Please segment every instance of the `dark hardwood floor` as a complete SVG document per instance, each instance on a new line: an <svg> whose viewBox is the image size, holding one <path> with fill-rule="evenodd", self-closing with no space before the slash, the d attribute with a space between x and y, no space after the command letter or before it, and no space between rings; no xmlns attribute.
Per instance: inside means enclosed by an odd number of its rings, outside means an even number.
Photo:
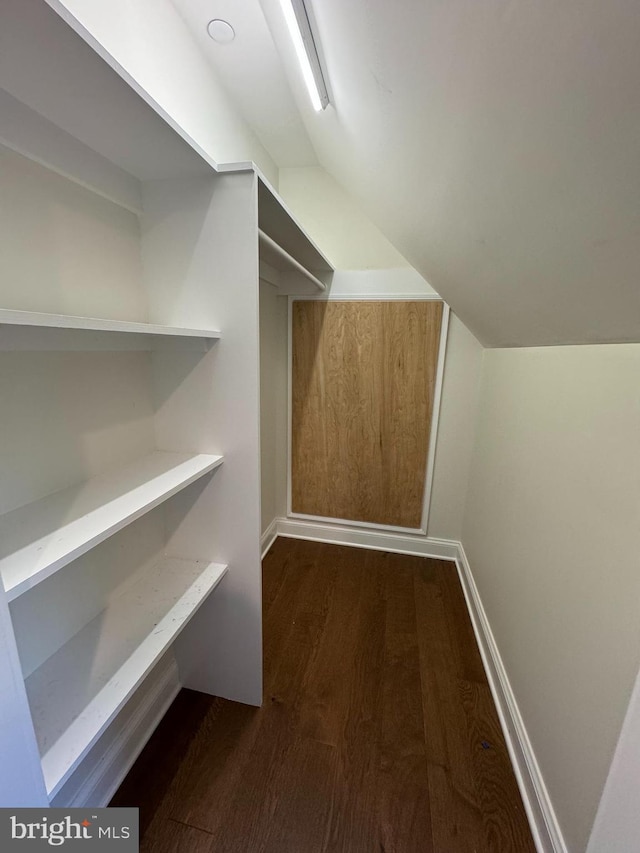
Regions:
<svg viewBox="0 0 640 853"><path fill-rule="evenodd" d="M387 853L534 853L535 849L453 563L279 538L264 561L265 694L263 708L257 709L183 690L110 804L141 807L142 851L149 853Z"/></svg>

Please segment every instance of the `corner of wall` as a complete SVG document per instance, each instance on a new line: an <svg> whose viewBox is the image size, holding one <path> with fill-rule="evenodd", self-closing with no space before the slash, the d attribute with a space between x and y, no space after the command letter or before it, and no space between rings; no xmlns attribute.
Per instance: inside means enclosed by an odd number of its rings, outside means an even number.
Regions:
<svg viewBox="0 0 640 853"><path fill-rule="evenodd" d="M462 537L464 516L475 440L483 350L482 346L457 316L451 312L450 317L436 452L428 533L430 537L449 539L460 541Z"/></svg>

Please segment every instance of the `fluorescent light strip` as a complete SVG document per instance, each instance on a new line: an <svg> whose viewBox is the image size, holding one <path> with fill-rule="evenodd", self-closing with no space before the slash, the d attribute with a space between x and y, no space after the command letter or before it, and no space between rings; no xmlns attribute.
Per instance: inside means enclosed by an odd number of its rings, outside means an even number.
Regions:
<svg viewBox="0 0 640 853"><path fill-rule="evenodd" d="M301 7L297 14L294 8L292 0L280 0L281 7L293 42L296 53L314 110L318 112L326 107L329 101L316 50L305 9L302 0L294 0ZM300 20L304 21L304 36Z"/></svg>

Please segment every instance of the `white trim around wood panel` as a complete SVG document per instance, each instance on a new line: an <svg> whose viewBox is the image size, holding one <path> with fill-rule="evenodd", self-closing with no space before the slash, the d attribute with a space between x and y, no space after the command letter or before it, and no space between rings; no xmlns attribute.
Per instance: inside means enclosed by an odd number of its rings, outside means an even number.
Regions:
<svg viewBox="0 0 640 853"><path fill-rule="evenodd" d="M421 526L422 532L427 533L430 510L437 439L444 372L449 318L450 309L447 303L443 301L443 311L441 321L441 326L435 382L433 404L427 457Z"/></svg>
<svg viewBox="0 0 640 853"><path fill-rule="evenodd" d="M287 406L287 516L292 519L360 527L387 532L415 534L426 536L429 518L442 391L450 310L448 305L437 293L429 294L402 295L390 293L373 295L363 293L355 295L328 294L307 296L290 296L288 302L288 382ZM408 528L339 518L318 516L293 512L291 483L292 471L291 461L292 437L292 303L299 300L350 301L442 301L443 307L430 434L429 441L421 523L420 528Z"/></svg>
<svg viewBox="0 0 640 853"><path fill-rule="evenodd" d="M347 293L343 294L338 291L329 293L306 295L292 295L291 299L295 301L299 299L310 300L339 301L343 302L354 301L444 301L441 296L435 293L428 294L394 293L380 294L382 293L368 293L364 292L356 294Z"/></svg>
<svg viewBox="0 0 640 853"><path fill-rule="evenodd" d="M384 531L370 527L366 528L353 525L331 524L287 518L277 518L275 522L278 536L288 537L383 551L449 560L455 560L457 555L457 543L451 540L441 540L414 533L398 533L390 530Z"/></svg>
<svg viewBox="0 0 640 853"><path fill-rule="evenodd" d="M547 789L524 724L519 708L468 562L462 543L458 543L457 568L475 634L512 763L538 853L567 853L567 848Z"/></svg>
<svg viewBox="0 0 640 853"><path fill-rule="evenodd" d="M343 525L350 527L360 527L369 530L373 530L396 533L403 533L423 535L427 532L421 528L408 528L392 525L388 525L371 522L367 522L336 517L322 516L292 512L288 513L288 518L298 520Z"/></svg>

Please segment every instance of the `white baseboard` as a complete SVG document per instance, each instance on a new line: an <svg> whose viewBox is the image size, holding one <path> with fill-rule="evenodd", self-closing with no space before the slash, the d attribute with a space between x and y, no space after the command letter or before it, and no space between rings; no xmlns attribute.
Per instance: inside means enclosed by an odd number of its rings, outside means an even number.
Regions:
<svg viewBox="0 0 640 853"><path fill-rule="evenodd" d="M500 720L514 770L537 848L540 853L567 853L567 848L539 767L485 611L463 547L459 542L456 562L467 605L489 683Z"/></svg>
<svg viewBox="0 0 640 853"><path fill-rule="evenodd" d="M415 534L400 534L334 524L278 518L269 527L270 540L267 551L277 535L356 547L455 561L488 680L497 710L538 853L567 853L567 848L503 663L489 623L462 544L451 540L441 540Z"/></svg>
<svg viewBox="0 0 640 853"><path fill-rule="evenodd" d="M107 805L178 693L181 687L174 658L170 655L164 658L148 677L144 684L120 713L51 803L55 807L103 807Z"/></svg>
<svg viewBox="0 0 640 853"><path fill-rule="evenodd" d="M264 559L278 535L277 528L278 519L274 518L262 535L261 540L261 559Z"/></svg>
<svg viewBox="0 0 640 853"><path fill-rule="evenodd" d="M450 560L455 560L458 552L458 543L454 541L431 538L419 534L399 533L338 524L332 524L288 518L275 519L277 536L302 539L361 548Z"/></svg>

